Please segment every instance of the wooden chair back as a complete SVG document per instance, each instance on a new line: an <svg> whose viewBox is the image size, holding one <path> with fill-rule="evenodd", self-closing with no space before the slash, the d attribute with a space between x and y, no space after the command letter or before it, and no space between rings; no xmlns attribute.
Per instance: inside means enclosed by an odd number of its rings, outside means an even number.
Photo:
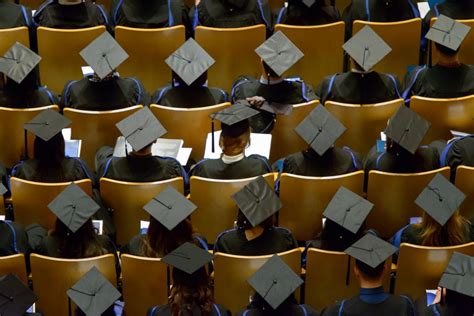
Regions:
<svg viewBox="0 0 474 316"><path fill-rule="evenodd" d="M251 178L232 180L226 180L212 179L192 176L190 180L190 184L192 192L191 197L191 201L199 208L191 215L191 220L196 230L204 236L210 244L213 244L219 234L224 231L233 228L237 215L238 208L234 201L231 199L231 195L238 191L256 178ZM272 188L274 185L274 176L272 172L263 176L268 183Z"/></svg>
<svg viewBox="0 0 474 316"><path fill-rule="evenodd" d="M462 44L459 53L459 60L464 63L470 65L474 64L474 36L473 32L469 32ZM439 58L439 55L434 47L434 43L431 43L432 47L432 61L433 65L436 64ZM474 19L470 19L466 20L456 20L461 23L462 23L471 27L471 29L474 28ZM432 18L430 22L430 27L436 22L437 18Z"/></svg>
<svg viewBox="0 0 474 316"><path fill-rule="evenodd" d="M306 270L306 284L305 303L318 310L322 310L323 308L334 304L342 299L352 297L357 295L359 291L359 284L353 272L355 261L353 258L343 252L337 252L318 249L314 248L310 248L307 253ZM390 274L391 258L386 261L387 268L384 274L384 289L388 292L390 288Z"/></svg>
<svg viewBox="0 0 474 316"><path fill-rule="evenodd" d="M364 171L358 171L349 174L329 177L311 177L289 174L282 174L280 180L280 198L283 205L279 212L279 226L288 228L293 234L298 241L305 241L314 239L318 233L322 230L322 215L325 209L339 188L343 186L357 194L363 195Z"/></svg>
<svg viewBox="0 0 474 316"><path fill-rule="evenodd" d="M374 207L367 217L367 228L372 228L377 230L381 236L389 238L394 235L397 231L409 223L410 217L415 217L422 216L423 210L415 204L415 200L432 179L435 175L439 173L449 179L450 171L450 167L446 167L426 172L406 174L400 174L377 171L373 170L369 172L368 181L367 199L374 204Z"/></svg>
<svg viewBox="0 0 474 316"><path fill-rule="evenodd" d="M461 206L460 205L459 211L461 215L468 219L474 219L474 167L464 166L458 166L456 173L455 184L466 196L466 198Z"/></svg>
<svg viewBox="0 0 474 316"><path fill-rule="evenodd" d="M15 222L21 223L23 227L36 223L48 230L55 227L56 217L52 211L48 207L49 203L55 199L71 182L53 183L47 183L35 182L12 177L11 180L11 190ZM89 195L92 196L92 183L90 179L86 179L73 182L76 184Z"/></svg>
<svg viewBox="0 0 474 316"><path fill-rule="evenodd" d="M120 181L104 178L100 178L100 188L102 200L113 212L113 219L117 234L116 236L118 245L125 245L136 235L140 233L140 220L149 221L150 214L143 210L144 206L169 185L181 193L184 193L184 181L182 177L177 178L155 182L137 183Z"/></svg>
<svg viewBox="0 0 474 316"><path fill-rule="evenodd" d="M104 7L107 11L108 12L109 12L111 7L112 1L113 0L97 0L93 2L97 3L96 4L104 6Z"/></svg>
<svg viewBox="0 0 474 316"><path fill-rule="evenodd" d="M17 276L25 285L28 285L27 273L24 254L17 254L13 255L0 257L0 277L9 274L13 274Z"/></svg>
<svg viewBox="0 0 474 316"><path fill-rule="evenodd" d="M272 132L272 143L270 155L270 160L273 161L279 159L308 147L308 145L294 130L304 119L309 113L319 105L319 101L316 100L305 103L297 104L293 105L293 110L291 114L287 116L283 115L278 115L275 126Z"/></svg>
<svg viewBox="0 0 474 316"><path fill-rule="evenodd" d="M25 26L23 27L12 28L6 29L0 29L0 56L4 56L4 55L10 48L13 45L17 42L19 42L28 48L30 45L28 28Z"/></svg>
<svg viewBox="0 0 474 316"><path fill-rule="evenodd" d="M423 140L423 144L428 144L435 140L442 139L448 139L453 138L449 130L456 130L468 133L474 133L474 95L465 97L446 99L438 99L415 96L411 98L410 107L411 109L426 119L431 122L431 126Z"/></svg>
<svg viewBox="0 0 474 316"><path fill-rule="evenodd" d="M95 154L100 147L106 145L114 147L117 139L121 135L120 131L116 128L116 124L130 115L143 108L140 104L135 106L121 109L106 111L90 111L67 108L64 109L64 116L71 120L72 139L82 139L81 154L81 158L87 163L90 168L94 167L95 163Z"/></svg>
<svg viewBox="0 0 474 316"><path fill-rule="evenodd" d="M353 34L355 34L368 24L393 50L381 61L374 67L376 71L395 75L402 80L409 66L415 66L419 64L419 58L421 31L422 22L421 18L416 18L397 22L370 22L358 20L354 21L353 26Z"/></svg>
<svg viewBox="0 0 474 316"><path fill-rule="evenodd" d="M341 16L345 9L352 1L353 0L334 0L336 8L339 10Z"/></svg>
<svg viewBox="0 0 474 316"><path fill-rule="evenodd" d="M341 146L348 146L363 155L369 151L371 147L376 144L376 140L380 138L380 132L385 130L388 120L398 109L403 103L403 99L399 99L381 103L364 105L348 104L329 101L325 103L325 107L334 115L338 118L343 125L347 128L346 132L337 140L336 145Z"/></svg>
<svg viewBox="0 0 474 316"><path fill-rule="evenodd" d="M247 281L266 261L272 257L272 255L258 256L240 256L221 253L215 253L214 265L215 269L214 273L215 295L216 303L225 306L234 314L248 306L249 298L254 292ZM300 266L301 254L300 249L294 249L289 251L278 254L297 275L300 275Z"/></svg>
<svg viewBox="0 0 474 316"><path fill-rule="evenodd" d="M62 92L67 80L78 80L84 77L80 68L86 64L79 53L101 34L106 31L105 26L98 26L94 27L81 29L56 29L44 27L38 27L37 31L38 43L38 51L42 58L40 65L39 63L41 82L59 95ZM60 49L58 49L58 43L60 43Z"/></svg>
<svg viewBox="0 0 474 316"><path fill-rule="evenodd" d="M265 41L266 35L266 29L264 25L257 25L248 27L234 28L214 28L202 26L196 27L195 34L195 39L209 54L215 60L215 64L208 70L209 86L214 86L219 87L227 91L231 90L232 83L241 75L247 75L255 77L259 76L261 72L260 60L254 50Z"/></svg>
<svg viewBox="0 0 474 316"><path fill-rule="evenodd" d="M0 160L8 167L13 167L25 154L25 135L24 124L28 122L44 110L49 109L59 111L58 107L54 105L44 107L23 109L19 109L0 107L0 148L4 148L0 152ZM33 157L33 144L35 135L27 131L28 152L29 156Z"/></svg>
<svg viewBox="0 0 474 316"><path fill-rule="evenodd" d="M281 31L304 53L304 57L294 65L284 75L289 76L301 77L307 84L311 84L315 87L327 76L335 73L339 73L343 71L343 55L344 33L345 31L344 22L336 22L336 23L312 26L298 26L279 24L275 25L275 32ZM323 46L318 43L325 43ZM314 40L307 40L310 38Z"/></svg>
<svg viewBox="0 0 474 316"><path fill-rule="evenodd" d="M162 259L141 257L125 254L121 256L122 276L123 297L125 304L125 313L128 315L146 315L148 309L153 306L158 305L166 305L168 302L168 286L169 282L167 265L160 261Z"/></svg>
<svg viewBox="0 0 474 316"><path fill-rule="evenodd" d="M453 252L459 252L470 256L474 256L474 242L458 246L442 247L427 247L403 243L401 244L397 267L397 271L394 292L397 294L407 295L415 300L424 295L426 289L437 289L439 281L449 262Z"/></svg>
<svg viewBox="0 0 474 316"><path fill-rule="evenodd" d="M97 257L82 259L62 259L49 257L36 254L30 255L33 282L35 294L39 297L36 307L45 315L68 315L68 301L67 290L80 280L84 274L88 272L94 265L115 287L117 284L117 279L115 267L115 259L113 254L108 254Z"/></svg>
<svg viewBox="0 0 474 316"><path fill-rule="evenodd" d="M213 106L192 108L176 108L152 104L150 107L151 110L167 130L165 138L174 139L184 139L184 147L191 147L192 149L191 157L198 161L202 159L204 155L205 146L207 135L211 130L211 122L210 115L230 106L230 103L224 103Z"/></svg>
<svg viewBox="0 0 474 316"><path fill-rule="evenodd" d="M123 64L118 67L118 71L122 76L139 78L143 84L146 90L152 93L158 89L171 81L171 71L165 62L165 59L185 42L185 27L182 25L167 28L149 29L134 28L119 26L115 27L115 38L119 43L127 52L129 57Z"/></svg>
<svg viewBox="0 0 474 316"><path fill-rule="evenodd" d="M42 0L19 0L20 4L25 6L29 8L30 9L35 10L39 8L42 3L44 3L44 1Z"/></svg>

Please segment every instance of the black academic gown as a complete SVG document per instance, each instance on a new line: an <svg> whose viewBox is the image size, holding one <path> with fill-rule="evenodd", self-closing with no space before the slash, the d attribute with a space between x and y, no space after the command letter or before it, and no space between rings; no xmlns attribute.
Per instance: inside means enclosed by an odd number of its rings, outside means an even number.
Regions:
<svg viewBox="0 0 474 316"><path fill-rule="evenodd" d="M316 92L320 99L322 105L327 101L331 101L354 104L370 104L384 102L396 99L401 98L398 79L394 75L380 73L374 71L367 73L347 72L326 77L319 86Z"/></svg>
<svg viewBox="0 0 474 316"><path fill-rule="evenodd" d="M243 229L233 229L223 232L218 236L214 245L214 252L221 252L235 255L250 256L268 255L287 251L298 247L298 243L290 231L281 227L271 227L265 229L262 235L250 241L247 240Z"/></svg>
<svg viewBox="0 0 474 316"><path fill-rule="evenodd" d="M26 254L30 253L30 249L28 241L28 237L24 229L18 223L7 221L0 221L0 256L7 256L21 253Z"/></svg>
<svg viewBox="0 0 474 316"><path fill-rule="evenodd" d="M219 88L201 86L203 87L179 86L174 86L168 85L157 90L152 97L152 103L170 107L185 108L205 107L230 101L226 92Z"/></svg>
<svg viewBox="0 0 474 316"><path fill-rule="evenodd" d="M424 19L424 23L427 30L430 24L430 20L434 17L439 17L440 14L445 15L453 19L474 19L474 2L471 0L446 0L441 3L436 4L434 8L428 12Z"/></svg>
<svg viewBox="0 0 474 316"><path fill-rule="evenodd" d="M276 311L274 315L279 315L300 316L317 316L320 314L310 306L305 304L297 305L299 304L293 304L292 306L288 307L281 311L280 310ZM269 312L265 313L260 309L248 309L235 314L238 316L263 316L270 315Z"/></svg>
<svg viewBox="0 0 474 316"><path fill-rule="evenodd" d="M136 105L149 105L150 97L140 81L134 78L124 78L116 76L107 80L97 82L88 77L77 81L71 81L67 83L64 89L60 103L61 108L69 107L82 110L101 111L112 110L129 107Z"/></svg>
<svg viewBox="0 0 474 316"><path fill-rule="evenodd" d="M336 22L341 20L339 12L335 7L327 5L320 5L315 2L309 9L301 0L288 1L288 6L280 9L276 19L275 24L282 24L306 26L327 24Z"/></svg>
<svg viewBox="0 0 474 316"><path fill-rule="evenodd" d="M0 107L21 108L30 108L41 107L59 103L59 100L55 94L51 91L45 87L39 87L32 91L27 92L26 90L21 91L21 86L17 89L4 89L0 88Z"/></svg>
<svg viewBox="0 0 474 316"><path fill-rule="evenodd" d="M14 28L16 27L27 26L29 27L31 25L32 17L30 10L24 6L15 4L8 0L0 0L0 29Z"/></svg>
<svg viewBox="0 0 474 316"><path fill-rule="evenodd" d="M171 306L169 305L165 305L161 306L156 306L152 308L148 311L147 316L172 316ZM216 304L214 304L210 316L229 316L231 315L230 311L223 307L223 306ZM194 316L202 316L201 310L194 306L192 314Z"/></svg>
<svg viewBox="0 0 474 316"><path fill-rule="evenodd" d="M84 28L102 25L109 25L108 16L103 7L90 2L86 2L75 5L60 5L56 0L48 0L40 6L33 17L33 21L36 26L41 26L53 28L72 29Z"/></svg>
<svg viewBox="0 0 474 316"><path fill-rule="evenodd" d="M419 96L435 98L453 98L471 95L474 94L474 66L462 64L458 67L452 68L435 65L431 68L427 67L421 67L416 69L405 77L404 92L403 97L407 100L409 100L411 96Z"/></svg>
<svg viewBox="0 0 474 316"><path fill-rule="evenodd" d="M326 316L365 315L404 316L414 316L415 314L413 303L410 299L404 296L397 296L384 293L383 287L371 289L360 289L360 295L350 299L344 300L337 304L327 308L322 311L321 315Z"/></svg>
<svg viewBox="0 0 474 316"><path fill-rule="evenodd" d="M239 77L234 83L232 89L232 100L234 101L245 99L249 97L259 96L270 102L273 102L281 104L297 104L307 102L317 98L311 86L300 80L294 80L286 79L276 83L268 84L264 81L261 81L251 77ZM256 133L270 133L273 128L276 115L265 111L259 111L261 113L249 119L252 131Z"/></svg>
<svg viewBox="0 0 474 316"><path fill-rule="evenodd" d="M266 158L258 155L250 155L237 162L229 164L224 163L221 159L205 159L199 162L191 168L189 176L197 176L214 179L240 179L258 176L268 173L272 171L268 161Z"/></svg>
<svg viewBox="0 0 474 316"><path fill-rule="evenodd" d="M461 165L474 167L474 135L464 137L455 139L445 146L441 154L440 163L442 167L447 166L451 167L451 174L453 181L457 167Z"/></svg>

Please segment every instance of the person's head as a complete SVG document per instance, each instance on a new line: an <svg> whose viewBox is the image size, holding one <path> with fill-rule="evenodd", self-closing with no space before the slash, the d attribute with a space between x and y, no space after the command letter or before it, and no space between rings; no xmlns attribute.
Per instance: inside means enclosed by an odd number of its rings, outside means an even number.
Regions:
<svg viewBox="0 0 474 316"><path fill-rule="evenodd" d="M152 147L154 143L152 143L150 144L138 151L132 150L132 152L130 154L134 156L151 156L152 154Z"/></svg>
<svg viewBox="0 0 474 316"><path fill-rule="evenodd" d="M444 226L440 225L435 219L425 212L423 215L421 223L415 225L422 230L420 237L422 246L451 246L465 243L469 241L469 221L456 211L446 223Z"/></svg>
<svg viewBox="0 0 474 316"><path fill-rule="evenodd" d="M45 141L39 137L36 137L34 141L34 158L39 163L34 178L35 181L43 181L49 178L56 177L58 182L65 181L62 169L61 163L65 157L65 142L62 133L59 133L47 141Z"/></svg>
<svg viewBox="0 0 474 316"><path fill-rule="evenodd" d="M460 47L456 50L451 49L445 46L438 43L435 43L435 48L436 50L439 54L439 63L446 62L458 61L458 57L459 53L461 47Z"/></svg>
<svg viewBox="0 0 474 316"><path fill-rule="evenodd" d="M363 224L355 234L333 221L327 218L320 237L321 239L321 248L326 250L335 251L343 251L360 239L364 236L364 226Z"/></svg>
<svg viewBox="0 0 474 316"><path fill-rule="evenodd" d="M291 308L296 305L297 305L297 301L293 293L283 302L279 305L277 309L273 309L270 304L265 301L260 294L256 293L252 297L250 303L247 308L250 309L256 309L260 311L262 315L291 315L292 311Z"/></svg>
<svg viewBox="0 0 474 316"><path fill-rule="evenodd" d="M355 71L365 73L371 71L366 71L353 59L355 58L350 57L350 59L351 71Z"/></svg>
<svg viewBox="0 0 474 316"><path fill-rule="evenodd" d="M241 210L238 210L236 225L237 225L238 229L249 230L253 228L254 228L251 223L244 214ZM274 216L272 215L262 222L256 226L266 229L272 227L274 224Z"/></svg>
<svg viewBox="0 0 474 316"><path fill-rule="evenodd" d="M236 129L236 125L242 125L243 132L239 131L236 136L234 133L226 133L224 127L220 137L219 143L223 153L229 156L235 156L244 153L245 149L249 146L250 142L250 136L251 132L248 120L243 121L235 124L231 127L226 128L232 129Z"/></svg>
<svg viewBox="0 0 474 316"><path fill-rule="evenodd" d="M207 80L208 80L207 71L205 71L202 75L197 78L189 87L201 87L206 84ZM178 75L173 71L172 72L172 78L175 86L188 86L184 80Z"/></svg>
<svg viewBox="0 0 474 316"><path fill-rule="evenodd" d="M384 272L386 268L386 264L385 261L380 264L374 268L361 261L356 259L354 269L354 273L359 283L364 284L368 283L380 286L382 285Z"/></svg>
<svg viewBox="0 0 474 316"><path fill-rule="evenodd" d="M262 74L265 79L280 79L281 77L269 66L268 65L265 61L261 60L262 70Z"/></svg>

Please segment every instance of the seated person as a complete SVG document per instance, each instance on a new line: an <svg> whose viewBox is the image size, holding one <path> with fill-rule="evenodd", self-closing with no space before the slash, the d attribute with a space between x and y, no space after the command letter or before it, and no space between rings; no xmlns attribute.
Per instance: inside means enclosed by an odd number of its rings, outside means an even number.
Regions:
<svg viewBox="0 0 474 316"><path fill-rule="evenodd" d="M427 30L429 28L431 19L435 17L439 17L440 15L444 15L449 17L453 19L463 20L472 19L474 18L474 2L471 0L446 0L442 1L438 1L435 5L433 9L428 12L424 19L424 23Z"/></svg>
<svg viewBox="0 0 474 316"><path fill-rule="evenodd" d="M90 1L76 0L53 0L44 2L36 11L33 17L33 21L36 26L41 26L53 28L68 29L75 29L92 27L102 25L109 26L108 16L102 6L94 4Z"/></svg>
<svg viewBox="0 0 474 316"><path fill-rule="evenodd" d="M26 6L16 4L10 1L2 0L4 1L0 1L0 29L17 28L15 27L27 26L27 27L31 26L31 22L32 18L31 12Z"/></svg>
<svg viewBox="0 0 474 316"><path fill-rule="evenodd" d="M190 26L187 8L182 0L167 1L163 0L114 0L111 5L110 15L112 24L115 26L124 26L136 28L157 28L170 27L180 25Z"/></svg>
<svg viewBox="0 0 474 316"><path fill-rule="evenodd" d="M247 185L232 197L239 207L236 225L238 227L224 232L219 235L214 245L214 252L221 252L235 255L252 256L266 255L284 252L298 247L298 244L290 231L284 228L273 226L274 219L274 215L282 206L277 196L266 182L262 176ZM257 200L251 200L254 196Z"/></svg>
<svg viewBox="0 0 474 316"><path fill-rule="evenodd" d="M209 276L206 270L205 265L211 262L212 256L207 251L197 248L193 245L188 243L183 245L175 250L178 254L172 252L162 259L163 261L171 265L172 284L170 290L169 301L167 305L151 307L146 316L196 315L223 316L231 316L230 311L214 302L211 281Z"/></svg>
<svg viewBox="0 0 474 316"><path fill-rule="evenodd" d="M307 1L312 5L307 5L303 0L290 0L287 5L280 9L275 24L281 24L305 26L319 25L333 23L341 20L339 12L336 7L326 4L324 0Z"/></svg>
<svg viewBox="0 0 474 316"><path fill-rule="evenodd" d="M405 81L405 92L402 94L407 103L411 96L419 96L435 98L455 98L474 94L474 67L460 62L459 57L459 52L461 48L461 40L454 42L441 36L436 36L437 29L446 22L439 22L432 27L434 27L433 31L428 32L426 38L434 41L434 47L439 56L437 64L432 67L423 66L416 69L410 74L407 74ZM443 16L449 23L455 23L462 28L462 24Z"/></svg>
<svg viewBox="0 0 474 316"><path fill-rule="evenodd" d="M353 271L357 279L360 286L360 294L352 298L343 300L340 302L323 310L321 316L342 315L375 315L398 316L414 316L415 314L413 303L410 299L404 296L393 295L385 292L383 286L384 272L391 267L386 264L386 259L396 251L396 248L379 238L371 234L366 234L363 238L344 251L356 259ZM376 252L376 256L371 252Z"/></svg>
<svg viewBox="0 0 474 316"><path fill-rule="evenodd" d="M401 98L399 91L399 83L397 78L390 74L379 73L371 69L390 52L384 42L368 25L349 40L344 46L345 51L350 55L351 71L326 77L321 83L317 89L316 94L319 96L321 104L330 101L354 104L370 104L384 102L396 99ZM372 56L370 60L366 60L367 52Z"/></svg>
<svg viewBox="0 0 474 316"><path fill-rule="evenodd" d="M474 167L474 135L470 135L468 136L456 138L448 142L448 143L441 153L440 158L440 163L441 167L448 166L451 168L451 180L454 182L455 175L457 167L462 165Z"/></svg>
<svg viewBox="0 0 474 316"><path fill-rule="evenodd" d="M227 93L223 90L219 88L207 87L207 69L213 64L213 60L196 41L190 39L165 60L172 70L172 83L157 90L151 99L153 103L169 107L188 108L211 106L229 101ZM186 68L182 66L182 55L193 60ZM195 66L203 66L198 68Z"/></svg>
<svg viewBox="0 0 474 316"><path fill-rule="evenodd" d="M113 157L114 148L106 146L100 148L96 154L95 163L98 177L104 177L121 181L138 182L151 182L164 180L179 177L185 177L186 182L186 174L183 168L178 161L172 158L153 156L151 150L153 143L166 132L157 119L148 108L144 108L125 119L121 122L117 124L119 128L132 147L132 152L128 153L126 157ZM129 125L133 127L128 132L121 127Z"/></svg>
<svg viewBox="0 0 474 316"><path fill-rule="evenodd" d="M252 106L260 111L259 115L252 118L250 122L253 132L258 133L271 133L275 123L276 114L289 114L284 112L287 106L306 102L316 99L316 97L311 86L306 84L298 78L284 78L282 75L304 55L282 32L278 32L260 46L256 51L261 58L262 74L260 79L244 76L240 77L234 82L231 95L234 102L238 100L248 100ZM280 55L275 46L284 46L289 47ZM264 103L268 103L268 108L263 108Z"/></svg>
<svg viewBox="0 0 474 316"><path fill-rule="evenodd" d="M360 20L372 22L393 22L407 20L421 17L417 7L416 1L410 0L389 0L385 1L373 0L353 0L345 9L343 13L343 19L346 25L346 37L349 38L352 34L352 28L354 20Z"/></svg>
<svg viewBox="0 0 474 316"><path fill-rule="evenodd" d="M222 154L221 158L215 159L205 159L199 162L191 168L189 175L217 179L239 179L253 177L265 174L271 172L271 169L268 160L264 157L256 155L245 156L245 149L249 146L251 131L248 118L253 115L257 115L257 111L239 103L231 107L214 114L214 119L222 121L222 131L220 136L219 145L222 150ZM231 125L225 124L230 122L233 123L232 119L241 119L245 115L244 119ZM232 113L238 113L239 117L232 115Z"/></svg>

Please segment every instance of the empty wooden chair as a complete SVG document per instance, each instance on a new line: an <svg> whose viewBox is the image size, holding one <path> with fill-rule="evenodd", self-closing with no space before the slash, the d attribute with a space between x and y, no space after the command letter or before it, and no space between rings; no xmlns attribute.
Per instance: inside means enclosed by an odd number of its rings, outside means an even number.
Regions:
<svg viewBox="0 0 474 316"><path fill-rule="evenodd" d="M95 266L110 282L116 286L117 280L115 266L115 259L113 254L109 254L97 257L82 259L60 259L33 254L30 256L33 282L35 294L39 297L36 308L46 315L68 315L68 301L67 290L83 277L82 276Z"/></svg>
<svg viewBox="0 0 474 316"><path fill-rule="evenodd" d="M474 217L474 167L462 166L458 166L456 173L455 184L465 195L466 193L466 198L461 206L459 210L462 215L468 219L473 219Z"/></svg>
<svg viewBox="0 0 474 316"><path fill-rule="evenodd" d="M230 106L230 103L223 103L217 105L205 107L191 108L176 108L152 104L150 107L151 110L167 130L167 134L164 135L164 138L175 139L184 139L184 147L191 147L192 149L191 157L198 161L203 158L207 134L211 132L211 122L210 115L214 113L222 110Z"/></svg>
<svg viewBox="0 0 474 316"><path fill-rule="evenodd" d="M266 29L264 25L257 25L255 26L236 28L215 28L198 26L195 31L195 40L215 59L215 64L208 70L209 86L215 86L230 91L232 84L237 77L243 75L258 77L261 73L260 59L254 50L265 41L266 33Z"/></svg>
<svg viewBox="0 0 474 316"><path fill-rule="evenodd" d="M367 227L375 229L384 237L391 237L401 228L409 224L410 217L417 217L422 215L423 211L420 207L415 204L415 200L437 173L439 173L449 179L450 171L449 166L435 170L426 172L407 174L397 174L371 170L369 173L368 182L367 199L374 204L374 207L367 217Z"/></svg>
<svg viewBox="0 0 474 316"><path fill-rule="evenodd" d="M345 133L337 140L336 145L341 146L348 146L363 155L368 152L372 146L376 145L376 140L380 138L380 132L385 130L388 120L397 110L403 103L403 99L399 99L381 103L365 105L348 104L329 101L325 103L325 107L334 115L336 116L347 129Z"/></svg>
<svg viewBox="0 0 474 316"><path fill-rule="evenodd" d="M139 77L148 92L153 93L156 89L165 85L171 81L171 71L165 62L166 58L183 44L185 40L185 27L182 25L167 28L151 29L144 29L119 26L115 27L115 38L123 48L127 51L129 58L121 65L117 69L122 76L129 77Z"/></svg>
<svg viewBox="0 0 474 316"><path fill-rule="evenodd" d="M293 110L291 114L287 116L283 115L279 115L272 133L272 143L270 156L270 160L273 161L284 157L288 155L302 150L308 147L308 145L294 130L312 110L318 106L320 101L315 100L310 102L293 105Z"/></svg>
<svg viewBox="0 0 474 316"><path fill-rule="evenodd" d="M340 187L343 186L357 194L363 195L364 171L358 171L350 174L330 177L311 177L289 174L282 174L280 180L280 197L283 207L279 212L279 225L288 228L293 234L298 241L305 241L314 239L318 233L322 230L322 215L329 202Z"/></svg>
<svg viewBox="0 0 474 316"><path fill-rule="evenodd" d="M164 305L168 303L168 272L167 265L160 261L162 259L141 257L124 254L121 256L122 276L123 297L125 304L125 311L127 315L146 315L148 309L153 306L158 305Z"/></svg>
<svg viewBox="0 0 474 316"><path fill-rule="evenodd" d="M421 31L422 20L418 17L413 19L396 22L371 22L356 20L353 25L353 34L355 34L368 24L393 50L381 61L373 69L379 72L393 74L402 80L409 66L415 66L419 64L419 58Z"/></svg>
<svg viewBox="0 0 474 316"><path fill-rule="evenodd" d="M426 119L431 122L431 126L423 140L423 144L428 144L435 140L452 138L451 130L455 130L470 133L474 133L474 96L470 96L448 99L438 99L415 96L411 98L410 107L411 109Z"/></svg>
<svg viewBox="0 0 474 316"><path fill-rule="evenodd" d="M426 289L436 289L438 285L439 281L449 262L453 252L459 252L467 255L474 256L474 243L456 246L446 247L428 247L413 245L404 243L400 246L394 293L407 295L415 300L425 294Z"/></svg>
<svg viewBox="0 0 474 316"><path fill-rule="evenodd" d="M28 284L27 273L25 261L25 258L23 254L12 255L8 256L0 257L0 277L10 273L15 275L26 285Z"/></svg>
<svg viewBox="0 0 474 316"><path fill-rule="evenodd" d="M44 110L49 109L57 111L59 110L57 106L48 106L46 107L23 109L17 109L0 107L0 146L2 149L0 152L0 160L8 167L13 167L25 154L25 135L24 124L28 122ZM31 158L33 155L33 143L35 135L29 132L27 133L28 149L28 153Z"/></svg>
<svg viewBox="0 0 474 316"><path fill-rule="evenodd" d="M214 265L215 269L214 273L215 295L216 302L228 308L233 314L245 308L249 302L249 298L254 292L246 280L253 275L272 255L260 256L239 256L221 253L216 253L214 261ZM297 275L300 275L300 259L301 253L299 249L295 249L282 253L278 254Z"/></svg>
<svg viewBox="0 0 474 316"><path fill-rule="evenodd" d="M55 227L56 217L48 208L48 204L56 198L58 194L62 192L71 182L57 183L44 183L29 181L13 177L12 176L11 181L12 204L13 202L15 221L21 224L25 227L31 224L37 223L46 229L51 229ZM92 184L90 179L86 179L73 182L76 184L89 195L92 195Z"/></svg>
<svg viewBox="0 0 474 316"><path fill-rule="evenodd" d="M79 53L101 34L106 31L105 26L98 26L94 27L81 29L56 29L44 27L37 28L38 46L38 51L42 58L40 65L40 75L42 83L55 92L60 94L68 80L77 80L83 77L81 67L86 64ZM58 50L58 43L60 47Z"/></svg>
<svg viewBox="0 0 474 316"><path fill-rule="evenodd" d="M17 42L19 42L27 47L31 46L30 45L29 38L29 32L27 26L7 29L0 29L0 56L2 56L9 50L11 46Z"/></svg>
<svg viewBox="0 0 474 316"><path fill-rule="evenodd" d="M87 163L90 168L94 167L95 154L100 147L106 145L114 147L117 139L121 135L120 132L115 125L122 120L137 111L143 108L140 104L132 107L122 109L106 111L90 111L67 108L64 109L64 116L71 120L72 139L82 139L81 154L81 158Z"/></svg>
<svg viewBox="0 0 474 316"><path fill-rule="evenodd" d="M100 188L102 200L113 212L113 219L117 233L116 237L118 246L128 244L129 240L140 232L140 220L149 221L150 215L142 209L146 204L167 187L170 186L182 193L184 192L184 181L182 177L177 178L155 182L137 183L120 181L104 178L100 178Z"/></svg>
<svg viewBox="0 0 474 316"><path fill-rule="evenodd" d="M343 252L328 251L314 248L309 248L307 254L306 268L305 303L310 305L315 309L320 310L335 303L340 300L358 295L359 291L359 285L353 271L355 260ZM386 260L387 268L384 274L384 288L388 293L390 286L390 274L391 258Z"/></svg>
<svg viewBox="0 0 474 316"><path fill-rule="evenodd" d="M343 59L344 29L344 22L336 22L336 23L312 26L296 26L280 24L275 26L275 32L281 31L303 52L305 56L288 70L284 76L293 76L300 77L307 83L313 85L314 89L327 76L343 71ZM325 43L323 46L318 43Z"/></svg>
<svg viewBox="0 0 474 316"><path fill-rule="evenodd" d="M234 180L227 180L211 179L193 176L190 180L191 192L191 201L199 208L191 215L191 220L196 230L202 234L207 239L210 244L215 242L217 235L226 230L234 227L234 221L236 220L238 208L234 201L231 199L231 195L238 191L255 178L251 178ZM272 173L263 175L268 184L273 188L274 175Z"/></svg>

